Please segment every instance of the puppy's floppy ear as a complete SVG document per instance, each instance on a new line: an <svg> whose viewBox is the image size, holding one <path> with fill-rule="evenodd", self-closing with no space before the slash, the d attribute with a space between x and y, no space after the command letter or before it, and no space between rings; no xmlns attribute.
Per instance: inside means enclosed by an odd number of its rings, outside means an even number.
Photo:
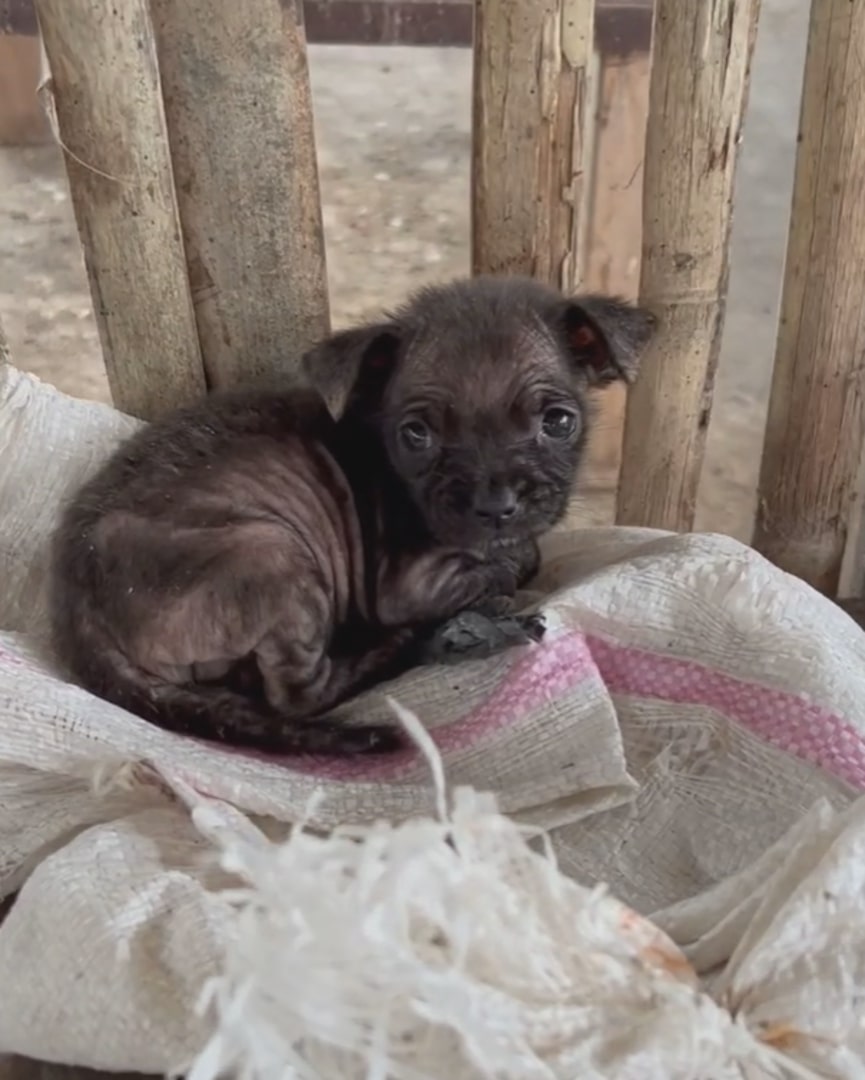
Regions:
<svg viewBox="0 0 865 1080"><path fill-rule="evenodd" d="M302 367L306 378L321 395L333 417L339 419L352 401L370 401L380 396L396 364L400 343L399 327L389 322L349 329L335 334L316 345L302 357Z"/></svg>
<svg viewBox="0 0 865 1080"><path fill-rule="evenodd" d="M633 382L637 373L642 352L654 333L658 321L649 311L613 297L590 295L565 302L560 321L560 327L576 372L591 386L602 386L617 380Z"/></svg>

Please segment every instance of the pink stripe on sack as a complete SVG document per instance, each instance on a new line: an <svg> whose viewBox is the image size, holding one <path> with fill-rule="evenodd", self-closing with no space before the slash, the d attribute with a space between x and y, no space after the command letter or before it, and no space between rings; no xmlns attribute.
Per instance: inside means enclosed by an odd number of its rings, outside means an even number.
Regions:
<svg viewBox="0 0 865 1080"><path fill-rule="evenodd" d="M569 631L532 650L512 668L490 699L465 717L437 729L431 734L444 754L469 748L483 739L519 721L520 717L594 676L601 679L610 693L711 708L776 748L815 765L852 786L865 791L865 738L857 729L837 715L808 701L805 697L737 678L693 661L619 644L597 636ZM377 761L308 759L302 763L285 759L290 769L333 779L391 780L411 769L417 757L414 750Z"/></svg>
<svg viewBox="0 0 865 1080"><path fill-rule="evenodd" d="M501 682L484 702L461 718L437 727L430 734L439 749L445 755L469 749L484 739L519 722L521 718L570 691L584 681L598 676L586 639L581 634L567 633L551 639L542 646L532 646L510 668ZM380 758L278 758L291 771L332 780L375 781L392 780L409 773L417 767L418 751L412 746L403 751Z"/></svg>
<svg viewBox="0 0 865 1080"><path fill-rule="evenodd" d="M611 693L648 698L675 703L707 706L736 722L777 749L809 762L859 789L865 789L865 740L862 733L842 718L810 702L804 697L736 678L696 662L625 646L591 635L587 640L600 674Z"/></svg>
<svg viewBox="0 0 865 1080"><path fill-rule="evenodd" d="M733 677L699 663L620 644L604 638L574 631L560 634L528 650L516 660L487 700L464 716L434 730L432 737L444 755L465 751L592 678L602 680L610 693L712 708L776 748L815 765L855 787L865 791L865 736L847 721L801 696ZM392 780L410 773L417 765L417 750L411 748L381 759L265 758L283 764L290 771L335 780L374 781ZM36 666L0 647L0 664L38 671ZM208 744L214 751L258 757L246 752Z"/></svg>
<svg viewBox="0 0 865 1080"><path fill-rule="evenodd" d="M521 718L572 689L591 676L599 679L587 642L581 633L566 633L550 639L541 646L531 646L512 665L499 684L485 701L460 718L435 729L431 734L442 753L446 755L471 748L483 739L519 722ZM343 759L268 755L195 740L213 752L245 757L284 765L289 771L333 780L372 781L393 780L416 769L419 753L413 745L403 751L380 758L366 757ZM40 672L38 668L0 648L0 662ZM454 669L453 678L459 679L458 669Z"/></svg>
<svg viewBox="0 0 865 1080"><path fill-rule="evenodd" d="M35 665L28 663L21 658L1 647L0 648L0 662L6 663L10 666L34 671L38 670Z"/></svg>

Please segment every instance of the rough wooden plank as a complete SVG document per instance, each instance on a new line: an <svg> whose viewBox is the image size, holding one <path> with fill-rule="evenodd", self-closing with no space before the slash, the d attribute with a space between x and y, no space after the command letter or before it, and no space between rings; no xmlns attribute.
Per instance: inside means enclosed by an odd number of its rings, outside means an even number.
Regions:
<svg viewBox="0 0 865 1080"><path fill-rule="evenodd" d="M92 298L113 399L118 408L146 419L199 395L205 387L177 212L153 36L145 0L125 0L122 4L101 0L36 0L51 72L59 132L64 145L72 201L84 251Z"/></svg>
<svg viewBox="0 0 865 1080"><path fill-rule="evenodd" d="M141 1074L127 1073L111 1073L38 1061L22 1057L0 1056L0 1080L110 1080L142 1080Z"/></svg>
<svg viewBox="0 0 865 1080"><path fill-rule="evenodd" d="M865 276L865 134L865 5L814 0L811 11L791 217L777 347L759 486L755 546L773 562L831 596L836 593L851 516L865 428L863 405L865 340L862 287Z"/></svg>
<svg viewBox="0 0 865 1080"><path fill-rule="evenodd" d="M304 5L308 40L312 43L429 46L472 46L472 9L474 0L305 0ZM647 53L650 45L652 0L598 0L596 24L596 47L602 55L624 57L634 53ZM0 0L0 33L34 34L37 30L32 0Z"/></svg>
<svg viewBox="0 0 865 1080"><path fill-rule="evenodd" d="M634 54L645 54L650 51L654 0L597 0L595 27L597 51L605 58L627 59Z"/></svg>
<svg viewBox="0 0 865 1080"><path fill-rule="evenodd" d="M34 0L0 0L0 34L10 34L33 35L38 34L38 24L34 7Z"/></svg>
<svg viewBox="0 0 865 1080"><path fill-rule="evenodd" d="M600 76L599 99L591 219L589 223L586 288L635 300L638 295L642 221L642 175L648 102L649 57L635 52L626 60L604 59ZM617 384L606 389L599 395L584 477L593 489L615 492L620 468L626 391L624 386Z"/></svg>
<svg viewBox="0 0 865 1080"><path fill-rule="evenodd" d="M50 129L36 92L40 77L40 52L38 38L21 35L0 36L0 146L39 144L47 142L51 137Z"/></svg>
<svg viewBox="0 0 865 1080"><path fill-rule="evenodd" d="M686 530L692 527L721 337L727 286L734 178L760 0L710 0L690 4L677 0L657 0L644 175L644 211L640 299L660 318L660 331L644 358L641 374L628 396L617 517L619 524Z"/></svg>
<svg viewBox="0 0 865 1080"><path fill-rule="evenodd" d="M233 0L152 0L151 9L157 45L176 187L192 291L208 386L222 387L278 375L296 363L302 350L327 332L329 324L326 273L310 91L304 37L294 4L281 5L280 0L259 0L254 7Z"/></svg>
<svg viewBox="0 0 865 1080"><path fill-rule="evenodd" d="M337 44L379 44L466 47L472 43L472 0L359 0L305 0L304 13L307 36L310 43Z"/></svg>
<svg viewBox="0 0 865 1080"><path fill-rule="evenodd" d="M472 182L472 263L475 273L518 273L532 276L568 290L579 287L583 275L585 216L593 126L589 80L592 67L594 0L478 0L475 22Z"/></svg>

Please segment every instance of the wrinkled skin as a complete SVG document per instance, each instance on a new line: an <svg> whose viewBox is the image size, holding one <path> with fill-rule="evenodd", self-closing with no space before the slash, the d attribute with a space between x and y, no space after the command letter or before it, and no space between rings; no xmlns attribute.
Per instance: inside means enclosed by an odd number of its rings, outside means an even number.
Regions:
<svg viewBox="0 0 865 1080"><path fill-rule="evenodd" d="M73 499L55 534L52 615L56 651L76 679L93 692L171 730L276 752L351 753L392 750L400 743L394 728L341 725L318 716L361 689L420 660L450 661L541 637L538 620L507 617L510 598L538 570L537 538L563 517L588 430L585 389L632 376L653 322L644 311L598 296L573 301L522 279L477 279L423 292L385 322L333 335L303 358L310 386L216 394L137 433Z"/></svg>

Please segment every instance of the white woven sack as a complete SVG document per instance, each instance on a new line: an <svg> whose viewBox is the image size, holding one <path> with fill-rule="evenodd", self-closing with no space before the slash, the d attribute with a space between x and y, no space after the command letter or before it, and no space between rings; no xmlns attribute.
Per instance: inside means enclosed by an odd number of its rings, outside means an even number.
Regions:
<svg viewBox="0 0 865 1080"><path fill-rule="evenodd" d="M819 798L841 810L865 784L865 636L835 607L731 540L609 529L555 538L537 588L551 629L543 645L458 669L420 671L365 695L349 707L363 719L389 719L388 692L420 717L432 732L451 784L495 793L502 811L549 830L562 869L586 885L605 880L619 897L644 912L660 911L692 897L764 856ZM160 1072L192 1059L213 1029L213 1013L199 1017L193 1009L203 983L224 971L226 946L235 940L236 916L222 888L226 875L202 856L217 849L189 808L201 803L238 809L279 840L319 794L313 825L402 820L435 810L436 796L426 759L413 751L379 763L265 760L164 733L64 682L45 648L45 550L59 504L136 423L104 407L73 401L9 369L0 378L0 893L21 892L0 930L0 1050L96 1067ZM717 939L691 918L678 941L718 951Z"/></svg>

